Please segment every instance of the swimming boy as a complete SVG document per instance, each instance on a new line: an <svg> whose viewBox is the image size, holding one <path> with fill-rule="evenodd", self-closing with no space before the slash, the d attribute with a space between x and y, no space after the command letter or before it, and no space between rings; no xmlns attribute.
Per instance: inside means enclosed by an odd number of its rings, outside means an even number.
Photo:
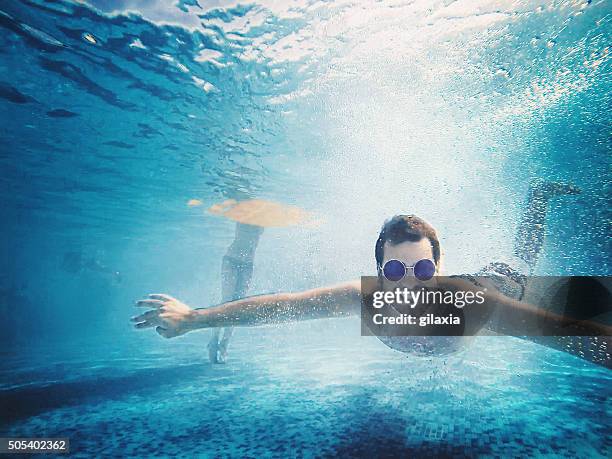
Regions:
<svg viewBox="0 0 612 459"><path fill-rule="evenodd" d="M249 297L227 302L211 308L194 309L166 294L153 294L137 302L137 306L151 309L132 319L138 329L154 327L162 337L172 338L197 329L254 325L355 315L361 312L361 285L358 280L294 293L281 293ZM379 279L386 289L414 285L414 277L404 276L400 282L391 282L383 272L389 261L398 260L414 270L420 260L429 260L438 275L440 270L441 252L440 243L435 229L425 221L413 215L397 215L383 225L374 249ZM477 274L481 275L492 274L504 279L499 289L489 289L488 300L506 312L505 317L510 319L505 324L504 334L521 334L522 330L517 324L536 319L541 325L544 318L550 327L567 326L561 317L547 314L543 316L540 308L521 302L524 291L524 276L506 263L492 263ZM548 201L555 196L577 194L581 191L571 185L539 181L530 188L527 205L517 232L515 253L532 271L544 242L544 225ZM584 326L599 336L599 346L585 346L585 336L546 337L533 340L608 367L612 366L610 355L610 328L597 323L581 321L579 334L584 334ZM447 345L449 341L444 342L438 337L381 337L382 342L401 351L435 353L436 349ZM458 278L444 278L442 288L457 289L470 289L470 281ZM450 340L451 349L457 341ZM571 336L571 326L565 330ZM513 289L518 293L508 294Z"/></svg>

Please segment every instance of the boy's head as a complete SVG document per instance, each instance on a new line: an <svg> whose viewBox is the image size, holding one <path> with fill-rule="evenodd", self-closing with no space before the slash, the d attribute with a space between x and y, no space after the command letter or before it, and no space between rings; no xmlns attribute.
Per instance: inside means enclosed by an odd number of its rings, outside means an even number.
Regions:
<svg viewBox="0 0 612 459"><path fill-rule="evenodd" d="M375 246L375 253L378 275L382 278L382 269L385 263L390 260L399 260L407 266L413 266L422 259L428 259L434 262L437 274L440 267L441 250L439 240L435 229L428 222L414 215L396 215L384 223ZM402 280L403 284L411 283L413 276L409 275ZM388 281L383 278L383 283Z"/></svg>

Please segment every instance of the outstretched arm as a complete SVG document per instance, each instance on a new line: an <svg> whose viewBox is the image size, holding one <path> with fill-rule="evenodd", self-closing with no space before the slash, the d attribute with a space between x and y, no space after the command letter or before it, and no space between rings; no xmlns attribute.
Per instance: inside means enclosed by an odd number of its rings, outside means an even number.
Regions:
<svg viewBox="0 0 612 459"><path fill-rule="evenodd" d="M493 331L506 335L514 336L567 353L571 354L591 362L612 369L612 327L592 320L576 320L570 317L554 313L527 303L518 301L501 294L494 294L494 302L498 308L498 319L494 326L490 327Z"/></svg>
<svg viewBox="0 0 612 459"><path fill-rule="evenodd" d="M516 300L505 295L493 288L487 288L485 304L466 307L466 316L471 314L472 319L499 334L513 336L571 354L586 360L608 368L612 368L612 327L592 320L577 320L571 317L557 314L539 306ZM444 289L468 291L474 289L473 285L464 279L458 278L447 278L438 285ZM493 312L496 320L491 321L487 320Z"/></svg>
<svg viewBox="0 0 612 459"><path fill-rule="evenodd" d="M590 320L579 320L563 315L557 314L542 307L514 299L503 294L491 284L487 284L484 294L485 301L482 305L476 304L466 307L465 314L473 314L477 318L481 317L487 319L492 313L496 313L497 319L495 324L488 323L489 327L494 332L511 336L599 336L612 335L612 327ZM437 286L443 290L466 291L478 292L480 290L466 279L459 277L449 277L439 281Z"/></svg>
<svg viewBox="0 0 612 459"><path fill-rule="evenodd" d="M577 320L567 316L557 314L524 302L518 301L501 294L496 296L497 303L500 307L499 322L494 331L513 336L523 336L527 335L540 336L612 336L612 327L589 320Z"/></svg>
<svg viewBox="0 0 612 459"><path fill-rule="evenodd" d="M137 306L153 308L132 319L137 329L155 327L158 333L167 338L178 336L197 329L234 326L250 326L294 321L347 316L359 313L361 298L359 280L340 284L294 293L283 293L255 296L225 303L211 308L193 309L170 296L161 294L149 295L149 299L137 301Z"/></svg>

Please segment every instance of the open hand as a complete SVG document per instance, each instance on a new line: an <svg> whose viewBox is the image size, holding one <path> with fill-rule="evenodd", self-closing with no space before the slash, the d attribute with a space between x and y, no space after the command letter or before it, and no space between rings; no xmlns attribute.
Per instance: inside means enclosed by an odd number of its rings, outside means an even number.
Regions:
<svg viewBox="0 0 612 459"><path fill-rule="evenodd" d="M189 326L193 315L193 309L180 301L166 294L150 294L147 299L139 300L136 304L137 307L144 307L153 308L141 314L131 318L131 322L136 322L135 328L140 329L155 327L158 334L166 338L172 338L186 333L191 330Z"/></svg>

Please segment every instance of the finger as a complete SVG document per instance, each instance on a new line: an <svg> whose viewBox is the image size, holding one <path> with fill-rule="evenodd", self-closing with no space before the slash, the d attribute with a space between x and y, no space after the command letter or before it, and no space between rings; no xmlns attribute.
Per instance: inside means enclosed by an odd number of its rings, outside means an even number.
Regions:
<svg viewBox="0 0 612 459"><path fill-rule="evenodd" d="M153 322L159 319L159 310L150 310L138 316L131 317L131 321L136 322L150 321Z"/></svg>
<svg viewBox="0 0 612 459"><path fill-rule="evenodd" d="M141 300L137 301L135 306L140 307L151 307L158 308L164 305L164 301L152 299L147 299L145 300Z"/></svg>
<svg viewBox="0 0 612 459"><path fill-rule="evenodd" d="M173 331L166 329L160 326L157 326L156 329L157 333L163 337L166 338L171 338L177 336Z"/></svg>
<svg viewBox="0 0 612 459"><path fill-rule="evenodd" d="M150 322L140 322L142 323L138 323L133 326L137 329L143 329L150 328L156 325Z"/></svg>
<svg viewBox="0 0 612 459"><path fill-rule="evenodd" d="M166 294L151 294L150 293L149 298L157 300L166 301L175 301L176 299Z"/></svg>

